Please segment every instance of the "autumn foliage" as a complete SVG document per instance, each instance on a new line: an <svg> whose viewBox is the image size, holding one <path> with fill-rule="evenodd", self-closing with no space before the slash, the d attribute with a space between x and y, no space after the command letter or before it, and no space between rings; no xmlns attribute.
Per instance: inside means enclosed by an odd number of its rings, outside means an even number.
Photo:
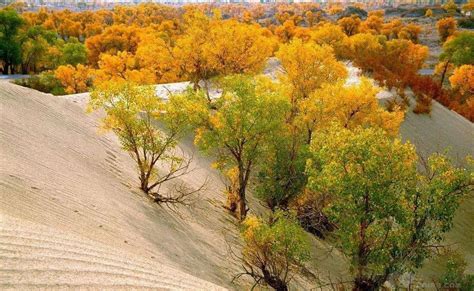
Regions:
<svg viewBox="0 0 474 291"><path fill-rule="evenodd" d="M436 24L441 41L446 41L448 37L449 37L455 33L457 27L457 23L455 19L451 17L447 17L449 18L444 18L438 21Z"/></svg>
<svg viewBox="0 0 474 291"><path fill-rule="evenodd" d="M420 76L429 55L428 47L421 44L422 27L404 18L385 18L385 10L357 11L358 15L350 15L342 4L331 1L321 7L315 3L249 5L227 4L195 4L176 7L149 3L133 6L115 6L113 10L79 11L41 9L19 15L10 7L0 13L0 66L3 73L40 73L29 82L49 92L72 94L91 90L89 108L103 111L102 127L116 134L122 147L135 161L140 190L159 204L180 202L195 190L173 186L189 171L191 160L180 147L181 138L192 136L196 148L213 160L211 167L219 171L225 186L220 192L224 206L241 226L241 275L250 275L256 284L282 291L288 290L292 278L311 257L306 231L328 240L347 260L354 290L377 290L396 275L417 269L430 255L428 248L441 241L443 234L451 228L455 210L470 183L468 170L454 168L445 156L436 155L429 158L422 173L419 168L423 163L410 143L398 139L411 92L416 100L413 111L418 114L429 113L434 100L474 121L474 35L469 32L457 32L455 18L443 18L436 23L444 45L435 76ZM154 84L189 81L187 90L164 99L157 96ZM384 107L378 97L382 89L393 91L400 97ZM353 65L364 74L355 80L349 78ZM356 4L373 10L377 3ZM251 196L264 203L257 208ZM456 8L450 3L446 9L451 11Z"/></svg>

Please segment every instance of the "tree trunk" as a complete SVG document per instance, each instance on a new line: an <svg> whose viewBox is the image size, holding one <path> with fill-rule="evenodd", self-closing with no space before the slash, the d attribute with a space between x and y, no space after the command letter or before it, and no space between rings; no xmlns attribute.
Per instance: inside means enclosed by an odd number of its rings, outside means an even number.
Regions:
<svg viewBox="0 0 474 291"><path fill-rule="evenodd" d="M239 161L238 170L239 171L238 176L238 194L239 198L237 208L237 212L238 210L237 216L240 221L242 221L245 219L247 211L246 202L246 188L248 180L248 176L250 173L250 171L245 169L242 161Z"/></svg>
<svg viewBox="0 0 474 291"><path fill-rule="evenodd" d="M447 61L442 73L441 78L440 86L442 89L444 81L447 70L449 65L449 61Z"/></svg>
<svg viewBox="0 0 474 291"><path fill-rule="evenodd" d="M238 202L238 218L241 222L242 221L245 219L246 215L246 205L245 198L240 198L240 200Z"/></svg>
<svg viewBox="0 0 474 291"><path fill-rule="evenodd" d="M149 182L148 178L145 173L141 173L140 176L141 187L140 187L142 191L143 191L147 194L149 193L150 189L148 187Z"/></svg>
<svg viewBox="0 0 474 291"><path fill-rule="evenodd" d="M246 185L245 180L241 180L239 184L239 187L238 192L239 198L237 208L237 215L239 220L242 221L245 219L247 211L246 202Z"/></svg>
<svg viewBox="0 0 474 291"><path fill-rule="evenodd" d="M6 75L10 74L9 73L10 65L9 63L5 63L4 68L3 74Z"/></svg>
<svg viewBox="0 0 474 291"><path fill-rule="evenodd" d="M353 291L373 291L378 290L379 286L380 288L379 284L368 278L362 277L357 277L354 281Z"/></svg>
<svg viewBox="0 0 474 291"><path fill-rule="evenodd" d="M271 275L266 269L263 269L262 272L264 276L264 281L271 287L277 291L288 291L288 287L286 283L278 277L276 276Z"/></svg>

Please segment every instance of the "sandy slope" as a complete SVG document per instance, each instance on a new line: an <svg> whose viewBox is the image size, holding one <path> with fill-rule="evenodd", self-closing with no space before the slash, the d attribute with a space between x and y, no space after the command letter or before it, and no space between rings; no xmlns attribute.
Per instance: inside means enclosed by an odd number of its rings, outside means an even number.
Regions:
<svg viewBox="0 0 474 291"><path fill-rule="evenodd" d="M207 290L219 287L195 278L233 289L250 287L250 279L241 279L232 285L231 279L241 271L240 266L229 254L229 244L238 254L238 223L224 209L223 183L217 172L210 169L210 160L196 153L193 165L194 171L182 179L189 186L199 187L207 178L208 184L192 207L181 206L174 211L153 203L138 190L134 165L130 157L121 150L115 135L99 133L99 113L86 115L83 110L89 94L80 94L63 97L56 97L6 82L0 81L0 276L0 287L12 286L18 289L34 286L45 287L76 286L101 288L105 286L159 287ZM322 270L320 276L323 280L329 272L333 278L347 275L346 265L337 252L327 254L330 246L313 238L315 258L307 267L314 275L316 267ZM181 146L188 154L195 151L191 138L181 142ZM309 287L307 279L296 277L293 284L300 289ZM252 209L262 209L253 198ZM170 274L174 279L173 284L169 283ZM191 280L185 273L195 276Z"/></svg>
<svg viewBox="0 0 474 291"><path fill-rule="evenodd" d="M180 209L181 217L150 202L132 186L136 184L134 166L128 156L121 151L115 138L110 135L98 135L97 115L87 116L81 107L66 99L55 97L11 84L2 81L0 85L0 158L0 211L2 215L0 227L1 243L0 276L7 276L0 284L17 283L20 276L25 284L45 280L45 284L56 284L62 282L70 284L84 284L89 282L90 275L98 274L99 266L89 274L78 273L64 281L59 271L40 273L49 264L44 263L33 273L23 269L26 259L21 254L22 243L32 250L30 242L20 242L15 256L5 244L16 242L8 236L21 237L29 232L21 227L11 228L10 217L28 229L36 229L28 223L33 223L47 227L44 231L39 226L36 234L40 240L50 238L50 243L63 252L69 250L60 240L73 240L81 247L89 241L96 243L98 253L104 244L116 258L138 257L146 260L150 279L148 283L158 287L167 278L160 275L163 264L182 271L165 271L179 282L184 278L189 278L183 271L220 285L229 285L230 279L238 270L229 268L226 250L227 246L223 232L230 239L237 233L231 218L223 212L218 178L206 165L194 172L192 177L187 177L187 183L197 185L209 175L214 188L205 193L205 200L198 202L193 209ZM207 289L208 283L195 279L188 279L190 285L182 285L198 289ZM50 261L50 268L69 269L69 264L59 260ZM120 285L129 282L126 275L122 280L111 280ZM8 256L14 256L20 262L4 261ZM104 284L111 281L103 274L103 281L97 279ZM115 271L111 270L110 279L117 277ZM34 252L33 255L42 258L42 252Z"/></svg>
<svg viewBox="0 0 474 291"><path fill-rule="evenodd" d="M470 155L474 158L474 124L470 122L455 112L448 109L434 100L431 115L416 115L410 110L407 114L400 130L402 138L411 142L415 145L420 155L425 156L436 152L445 153L457 164L464 164L466 156ZM460 252L468 263L467 270L474 275L474 193L471 193L457 211L454 221L454 227L447 236L447 244L450 244L452 248ZM430 277L438 275L440 269L438 264L434 263L427 263L423 272L426 275Z"/></svg>
<svg viewBox="0 0 474 291"><path fill-rule="evenodd" d="M235 221L222 207L224 201L222 184L219 175L211 169L209 160L197 154L194 163L196 170L182 180L190 186L198 186L208 177L209 183L193 207L179 207L179 214L152 203L137 189L136 173L130 157L122 151L113 135L98 133L98 113L86 115L83 110L89 94L80 94L63 97L56 97L0 81L0 284L0 288L9 286L21 289L32 286L43 287L77 286L82 287L146 287L209 290L220 286L235 288L248 285L249 281L239 281L239 285L230 284L232 277L240 271L228 252L228 244L234 245L238 228ZM408 114L401 130L402 137L413 141L422 152L429 153L451 146L451 154L456 157L470 153L474 147L473 126L467 120L435 103L431 117ZM313 238L314 258L308 265L308 269L324 278L330 275L333 280L347 277L347 265L336 252L329 253L328 245ZM456 219L454 231L450 235L450 241L459 243L461 251L468 257L473 271L473 240L474 203L471 199L464 203ZM191 140L187 140L181 144L188 153L194 151ZM306 280L296 278L298 289L308 288ZM427 272L437 272L435 266ZM177 91L185 85L176 85Z"/></svg>

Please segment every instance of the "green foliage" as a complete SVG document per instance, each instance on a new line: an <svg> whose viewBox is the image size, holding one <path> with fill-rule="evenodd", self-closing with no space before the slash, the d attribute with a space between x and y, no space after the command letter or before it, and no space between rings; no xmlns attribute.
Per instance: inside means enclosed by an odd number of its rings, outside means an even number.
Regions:
<svg viewBox="0 0 474 291"><path fill-rule="evenodd" d="M32 26L20 35L21 40L22 60L22 69L23 73L33 72L37 72L45 68L50 69L54 69L55 67L48 64L48 49L52 46L54 46L57 40L57 35L55 32L44 29L42 26Z"/></svg>
<svg viewBox="0 0 474 291"><path fill-rule="evenodd" d="M269 151L269 142L283 127L285 113L288 108L288 102L275 88L274 84L266 77L254 77L243 75L232 75L219 80L218 85L222 90L222 95L211 103L207 101L202 92L197 92L193 98L188 99L188 104L181 98L171 98L170 103L187 109L185 114L196 124L196 135L195 142L202 151L215 155L217 159L216 167L222 170L229 177L229 184L235 183L235 189L230 191L236 197L237 201L229 201L229 209L241 219L245 218L246 210L245 194L249 180L253 174L253 169L264 162ZM227 173L232 170L232 174Z"/></svg>
<svg viewBox="0 0 474 291"><path fill-rule="evenodd" d="M242 258L244 270L244 274L252 276L257 284L268 285L277 290L286 290L292 274L301 264L309 260L310 256L310 247L307 235L292 215L282 211L275 211L267 222L254 216L250 216L244 221L241 232L244 242L244 246L242 252Z"/></svg>
<svg viewBox="0 0 474 291"><path fill-rule="evenodd" d="M443 289L453 289L461 291L467 291L474 290L474 274L466 274L467 263L460 255L455 253L451 253L448 257L446 264L446 269L441 278L439 283Z"/></svg>
<svg viewBox="0 0 474 291"><path fill-rule="evenodd" d="M27 87L46 93L50 93L54 95L65 95L66 93L63 86L61 85L60 81L55 78L54 73L50 72L42 72L42 73L32 76L28 78L15 80L16 84Z"/></svg>
<svg viewBox="0 0 474 291"><path fill-rule="evenodd" d="M138 86L131 83L121 82L117 83L110 82L102 84L91 93L90 109L104 108L106 116L103 120L104 128L111 130L117 135L124 150L130 153L137 165L142 190L147 194L151 194L157 201L161 201L162 196L151 192L162 183L185 172L189 164L184 158L176 155L175 150L178 139L182 136L183 132L178 124L167 122L174 122L164 116L164 103L157 97L153 86ZM158 162L168 164L168 171L160 173L156 167ZM167 126L167 133L156 127L156 121L163 121Z"/></svg>
<svg viewBox="0 0 474 291"><path fill-rule="evenodd" d="M458 22L458 26L462 28L469 29L474 29L474 16L470 16L472 17L467 17L459 19Z"/></svg>
<svg viewBox="0 0 474 291"><path fill-rule="evenodd" d="M441 241L445 233L451 229L453 217L462 197L472 189L473 170L454 168L446 157L439 155L432 155L425 164L425 172L418 172L417 167L419 161L413 146L387 136L382 130L373 128L359 128L352 132L343 128L336 127L317 136L311 146L313 157L309 162L307 168L309 176L308 188L317 193L325 193L332 196L331 203L324 211L338 227L336 233L340 250L349 257L355 278L354 283L357 288L376 288L381 286L390 274L412 270L421 266L424 260L431 255L429 246Z"/></svg>
<svg viewBox="0 0 474 291"><path fill-rule="evenodd" d="M447 42L443 46L443 52L440 56L440 60L444 61L448 61L453 64L457 66L468 64L474 64L474 33L470 32L462 32L453 39Z"/></svg>
<svg viewBox="0 0 474 291"><path fill-rule="evenodd" d="M81 43L76 39L78 38L71 37L65 45L61 48L62 54L62 64L69 64L75 66L78 64L83 64L87 62L87 51L85 45Z"/></svg>
<svg viewBox="0 0 474 291"><path fill-rule="evenodd" d="M21 61L21 54L20 43L17 36L18 30L24 21L18 14L15 10L7 8L0 10L0 60L3 64L3 73L8 74L10 70L13 70L13 66L19 64Z"/></svg>
<svg viewBox="0 0 474 291"><path fill-rule="evenodd" d="M264 145L281 124L287 104L286 100L272 88L269 80L265 78L260 79L242 75L235 75L221 79L220 86L223 90L222 95L213 104L217 110L209 110L208 124L201 127L201 134L196 139L197 143L203 151L212 152L217 149L227 148L230 152L225 151L218 157L223 166L232 167L236 164L232 157L234 152L247 164L251 164L255 159L260 160L266 149Z"/></svg>
<svg viewBox="0 0 474 291"><path fill-rule="evenodd" d="M271 209L282 208L287 208L289 202L299 194L306 185L307 179L305 172L306 160L308 157L308 147L304 145L296 149L292 145L293 141L291 137L286 134L274 136L274 140L271 145L273 149L273 154L269 156L265 164L263 164L258 175L258 181L256 189L256 196L266 202Z"/></svg>

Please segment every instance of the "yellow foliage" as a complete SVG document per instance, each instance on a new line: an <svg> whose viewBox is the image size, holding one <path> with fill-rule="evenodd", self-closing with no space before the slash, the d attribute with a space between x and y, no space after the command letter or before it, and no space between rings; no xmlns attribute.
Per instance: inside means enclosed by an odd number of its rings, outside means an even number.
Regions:
<svg viewBox="0 0 474 291"><path fill-rule="evenodd" d="M462 6L462 10L465 12L471 12L471 14L474 10L474 1L472 0L470 0L470 1Z"/></svg>
<svg viewBox="0 0 474 291"><path fill-rule="evenodd" d="M462 95L467 97L467 99L474 99L474 65L462 65L454 70L453 75L449 79L451 86L456 90Z"/></svg>
<svg viewBox="0 0 474 291"><path fill-rule="evenodd" d="M274 45L272 39L265 36L265 31L258 24L244 24L234 20L213 22L208 33L209 40L206 44L204 50L204 57L207 58L212 69L224 75L231 74L254 73L261 71L266 63L266 61L273 52Z"/></svg>
<svg viewBox="0 0 474 291"><path fill-rule="evenodd" d="M59 66L55 71L55 76L61 83L64 88L66 93L71 94L85 92L87 91L90 80L90 73L88 68L80 63L77 67L71 66L73 65Z"/></svg>
<svg viewBox="0 0 474 291"><path fill-rule="evenodd" d="M238 203L240 199L239 192L238 194L239 188L239 172L238 167L233 167L226 172L226 177L228 178L229 182L229 186L227 186L227 192L226 190L227 198L227 205L228 209L234 212L239 210ZM243 214L235 213L239 216Z"/></svg>
<svg viewBox="0 0 474 291"><path fill-rule="evenodd" d="M384 21L382 17L375 15L370 15L366 20L362 22L360 29L361 33L380 34L381 32Z"/></svg>
<svg viewBox="0 0 474 291"><path fill-rule="evenodd" d="M100 54L99 69L95 71L95 75L94 84L98 84L109 81L117 82L124 81L130 81L139 84L151 84L156 83L155 73L149 68L140 69L136 59L133 55L124 51L114 55L106 54Z"/></svg>
<svg viewBox="0 0 474 291"><path fill-rule="evenodd" d="M455 32L457 27L457 23L455 19L451 17L447 17L440 20L436 23L439 35L442 41L446 41L448 37L452 36Z"/></svg>
<svg viewBox="0 0 474 291"><path fill-rule="evenodd" d="M168 83L180 81L181 77L179 74L179 67L173 54L171 44L163 39L160 33L152 32L147 32L140 35L140 40L135 56L138 68L144 68L152 72L154 76L154 83Z"/></svg>
<svg viewBox="0 0 474 291"><path fill-rule="evenodd" d="M336 22L340 25L344 32L347 36L351 36L358 33L361 22L360 17L354 15L350 17L344 17L340 19Z"/></svg>
<svg viewBox="0 0 474 291"><path fill-rule="evenodd" d="M455 13L457 9L457 5L454 2L454 0L450 0L450 1L443 5L443 9L450 13Z"/></svg>
<svg viewBox="0 0 474 291"><path fill-rule="evenodd" d="M344 52L344 47L343 43L347 37L340 26L334 24L328 23L324 23L323 25L319 26L312 31L311 37L313 41L320 45L328 45L332 47L336 56L341 57Z"/></svg>
<svg viewBox="0 0 474 291"><path fill-rule="evenodd" d="M376 96L380 89L376 87L367 79L362 79L360 84L347 86L342 82L323 85L321 89L317 90L311 94L309 98L300 102L299 106L301 114L298 121L303 124L307 130L312 131L317 128L327 127L335 122L346 128L351 129L361 126L365 127L370 126L374 126L382 128L389 134L393 136L397 135L401 123L404 117L404 113L398 110L391 112L384 110L378 103Z"/></svg>
<svg viewBox="0 0 474 291"><path fill-rule="evenodd" d="M335 15L342 12L343 10L342 6L337 5L333 5L335 6L330 7L328 11L329 14L331 15Z"/></svg>
<svg viewBox="0 0 474 291"><path fill-rule="evenodd" d="M281 76L282 81L290 86L292 90L292 99L307 98L310 93L319 88L325 83L335 82L347 77L347 71L344 65L336 60L332 47L325 45L321 46L313 43L305 43L298 39L295 39L288 44L282 45L276 55L280 59L285 74Z"/></svg>
<svg viewBox="0 0 474 291"><path fill-rule="evenodd" d="M427 9L425 15L425 17L433 17L433 11L431 9Z"/></svg>
<svg viewBox="0 0 474 291"><path fill-rule="evenodd" d="M385 11L382 9L378 10L373 10L368 12L368 16L370 17L371 16L376 16L382 18L385 16Z"/></svg>
<svg viewBox="0 0 474 291"><path fill-rule="evenodd" d="M89 38L85 42L88 52L89 63L95 66L98 62L102 53L105 53L113 55L121 51L133 53L135 52L139 41L139 28L132 26L118 25L114 25L106 28L102 33Z"/></svg>
<svg viewBox="0 0 474 291"><path fill-rule="evenodd" d="M398 38L401 39L405 39L410 40L415 43L419 42L418 41L418 37L422 30L421 26L411 23L410 23L406 25L406 26L402 28L398 34Z"/></svg>
<svg viewBox="0 0 474 291"><path fill-rule="evenodd" d="M249 73L255 73L262 70L269 56L273 53L275 42L269 35L268 31L256 24L245 24L232 19L231 20L209 19L200 13L195 13L184 16L187 23L186 33L179 39L173 52L173 56L178 60L181 68L188 79L196 86L200 80L205 80L218 75Z"/></svg>

